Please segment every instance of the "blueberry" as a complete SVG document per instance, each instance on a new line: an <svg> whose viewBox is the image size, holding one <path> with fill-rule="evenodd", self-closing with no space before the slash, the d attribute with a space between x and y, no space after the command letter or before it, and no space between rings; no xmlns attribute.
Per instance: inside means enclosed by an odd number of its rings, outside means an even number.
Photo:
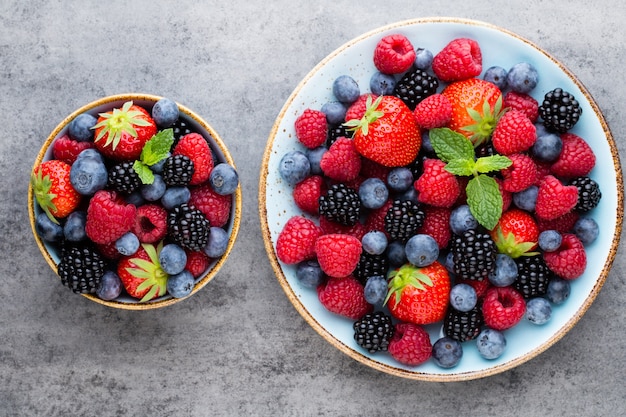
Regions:
<svg viewBox="0 0 626 417"><path fill-rule="evenodd" d="M161 199L165 192L167 187L161 175L155 173L153 182L150 184L143 184L140 189L142 197L146 200L152 202Z"/></svg>
<svg viewBox="0 0 626 417"><path fill-rule="evenodd" d="M115 247L120 254L124 256L130 256L136 253L139 248L140 244L139 240L135 234L131 232L128 232L115 241Z"/></svg>
<svg viewBox="0 0 626 417"><path fill-rule="evenodd" d="M426 154L434 156L436 155L436 153L432 145L431 139L430 138L430 134L429 130L423 129L421 133L421 150Z"/></svg>
<svg viewBox="0 0 626 417"><path fill-rule="evenodd" d="M97 124L97 118L87 113L82 113L77 116L69 123L68 128L68 134L71 139L81 142L92 141L94 137L94 131L92 128Z"/></svg>
<svg viewBox="0 0 626 417"><path fill-rule="evenodd" d="M335 79L332 86L332 90L334 95L340 102L347 103L353 103L359 98L360 94L360 89L357 82L351 77L347 75L342 75Z"/></svg>
<svg viewBox="0 0 626 417"><path fill-rule="evenodd" d="M369 178L361 183L358 192L359 197L363 206L369 209L377 209L383 206L387 201L389 196L389 192L384 182L378 178Z"/></svg>
<svg viewBox="0 0 626 417"><path fill-rule="evenodd" d="M450 217L450 226L453 232L458 235L461 235L465 232L472 229L476 229L478 226L478 222L472 214L470 210L468 205L461 205L456 208L452 210Z"/></svg>
<svg viewBox="0 0 626 417"><path fill-rule="evenodd" d="M177 298L183 298L191 294L195 284L193 275L187 270L180 273L175 275L171 275L168 277L166 287L168 292L172 297Z"/></svg>
<svg viewBox="0 0 626 417"><path fill-rule="evenodd" d="M597 238L599 234L599 227L597 223L593 218L587 217L580 217L574 225L573 230L574 233L584 245L588 245L594 242Z"/></svg>
<svg viewBox="0 0 626 417"><path fill-rule="evenodd" d="M73 211L67 218L65 223L63 227L63 231L65 239L72 242L78 242L84 240L86 237L85 227L86 221L86 212L82 211Z"/></svg>
<svg viewBox="0 0 626 417"><path fill-rule="evenodd" d="M506 254L497 254L496 257L495 267L492 273L488 277L491 284L498 287L505 287L511 285L517 277L518 273L518 268L513 258Z"/></svg>
<svg viewBox="0 0 626 417"><path fill-rule="evenodd" d="M132 204L137 207L138 207L146 203L146 201L143 197L140 190L138 189L124 197L127 204Z"/></svg>
<svg viewBox="0 0 626 417"><path fill-rule="evenodd" d="M325 114L328 124L333 125L337 125L343 123L345 120L345 116L347 111L347 107L342 103L338 101L331 101L326 103L321 107L320 111Z"/></svg>
<svg viewBox="0 0 626 417"><path fill-rule="evenodd" d="M78 157L71 167L70 172L70 181L74 189L81 195L92 195L106 187L108 179L108 174L107 169L103 162L95 157L90 157L82 155L88 150L81 152L82 157Z"/></svg>
<svg viewBox="0 0 626 417"><path fill-rule="evenodd" d="M486 70L484 74L483 79L496 85L500 90L504 90L507 86L507 70L499 66L492 66Z"/></svg>
<svg viewBox="0 0 626 417"><path fill-rule="evenodd" d="M304 287L314 289L322 283L324 279L324 274L317 260L306 260L298 264L296 268L296 277L298 280Z"/></svg>
<svg viewBox="0 0 626 417"><path fill-rule="evenodd" d="M562 241L562 235L558 231L554 230L543 230L539 235L538 240L538 244L541 250L545 252L553 252L559 249L561 245Z"/></svg>
<svg viewBox="0 0 626 417"><path fill-rule="evenodd" d="M187 256L185 250L180 246L176 244L166 244L161 250L159 254L159 262L163 271L170 275L175 275L181 273L185 268L187 261Z"/></svg>
<svg viewBox="0 0 626 417"><path fill-rule="evenodd" d="M410 169L405 167L398 167L392 169L388 174L386 180L390 190L397 192L403 192L411 188L414 182L413 175Z"/></svg>
<svg viewBox="0 0 626 417"><path fill-rule="evenodd" d="M454 254L451 250L446 255L444 262L444 265L448 272L453 274L455 273L455 269Z"/></svg>
<svg viewBox="0 0 626 417"><path fill-rule="evenodd" d="M387 282L384 276L375 275L368 278L365 284L364 289L364 297L367 302L374 305L382 305L386 297L388 287Z"/></svg>
<svg viewBox="0 0 626 417"><path fill-rule="evenodd" d="M533 298L527 301L526 306L526 310L525 317L532 323L538 325L544 324L550 320L552 312L552 308L550 302L544 298L539 297Z"/></svg>
<svg viewBox="0 0 626 417"><path fill-rule="evenodd" d="M305 154L299 151L290 151L282 156L279 166L279 172L281 176L288 184L293 185L297 184L308 177L310 175L311 165Z"/></svg>
<svg viewBox="0 0 626 417"><path fill-rule="evenodd" d="M548 285L546 293L546 298L552 303L557 305L561 304L566 301L569 297L571 290L571 285L569 281L560 278L552 278Z"/></svg>
<svg viewBox="0 0 626 417"><path fill-rule="evenodd" d="M457 365L463 356L463 351L462 344L458 341L449 337L445 336L436 341L433 345L432 352L432 357L437 365L443 368L451 368Z"/></svg>
<svg viewBox="0 0 626 417"><path fill-rule="evenodd" d="M425 70L429 69L432 64L433 58L433 54L430 50L423 48L417 48L415 51L416 56L414 62L414 66L418 69Z"/></svg>
<svg viewBox="0 0 626 417"><path fill-rule="evenodd" d="M362 247L364 251L370 254L375 255L380 255L384 253L388 245L388 241L386 235L382 232L377 230L373 230L366 233L362 238Z"/></svg>
<svg viewBox="0 0 626 417"><path fill-rule="evenodd" d="M559 156L562 150L563 144L561 137L557 134L548 132L544 134L538 135L536 140L531 149L533 156L538 160L546 162L551 162L556 160Z"/></svg>
<svg viewBox="0 0 626 417"><path fill-rule="evenodd" d="M207 244L203 250L208 257L215 258L221 257L225 253L228 246L229 240L229 234L223 228L219 227L210 227L209 239Z"/></svg>
<svg viewBox="0 0 626 417"><path fill-rule="evenodd" d="M174 186L166 189L165 192L161 198L161 202L166 210L170 210L177 206L188 202L191 195L190 191L187 187L183 186Z"/></svg>
<svg viewBox="0 0 626 417"><path fill-rule="evenodd" d="M405 201L410 200L408 201L418 202L418 195L417 191L414 187L410 187L410 188L403 192L394 196L395 201L396 200Z"/></svg>
<svg viewBox="0 0 626 417"><path fill-rule="evenodd" d="M215 165L210 174L209 181L215 192L221 195L229 195L235 192L239 184L238 174L234 167L226 163L220 163Z"/></svg>
<svg viewBox="0 0 626 417"><path fill-rule="evenodd" d="M325 146L321 146L313 149L307 149L306 154L310 164L310 171L311 175L320 175L323 173L320 166L321 159L328 149Z"/></svg>
<svg viewBox="0 0 626 417"><path fill-rule="evenodd" d="M88 158L95 159L100 162L104 162L104 160L102 156L99 152L99 151L93 148L88 148L82 151L81 151L77 157L77 160L83 158Z"/></svg>
<svg viewBox="0 0 626 417"><path fill-rule="evenodd" d="M156 124L161 128L166 128L171 126L178 120L179 116L179 109L177 104L172 100L167 98L163 98L158 100L153 107L151 114Z"/></svg>
<svg viewBox="0 0 626 417"><path fill-rule="evenodd" d="M394 76L389 74L384 74L380 72L375 72L370 79L370 89L373 94L378 95L391 95L393 92L396 84L396 80Z"/></svg>
<svg viewBox="0 0 626 417"><path fill-rule="evenodd" d="M476 343L480 356L486 359L495 359L499 357L503 354L506 347L506 340L502 332L488 328L481 331L476 340Z"/></svg>
<svg viewBox="0 0 626 417"><path fill-rule="evenodd" d="M38 235L45 241L50 242L58 242L62 241L64 237L63 228L60 224L53 222L46 214L42 212L37 215L35 223L35 227Z"/></svg>
<svg viewBox="0 0 626 417"><path fill-rule="evenodd" d="M517 207L521 209L529 212L533 212L535 208L537 199L538 191L538 186L532 185L527 188L519 192L513 193L513 202Z"/></svg>
<svg viewBox="0 0 626 417"><path fill-rule="evenodd" d="M112 300L118 297L122 290L122 285L121 280L117 274L113 271L107 270L103 275L96 291L96 295L101 299L106 300Z"/></svg>
<svg viewBox="0 0 626 417"><path fill-rule="evenodd" d="M439 246L432 236L425 234L418 234L411 237L406 244L405 249L407 260L412 264L419 267L424 267L433 263L439 257Z"/></svg>
<svg viewBox="0 0 626 417"><path fill-rule="evenodd" d="M476 306L477 300L477 294L475 289L471 285L463 283L458 283L460 284L456 284L451 288L449 296L451 306L457 310L463 312L467 312L471 310Z"/></svg>
<svg viewBox="0 0 626 417"><path fill-rule="evenodd" d="M402 242L398 241L391 241L387 246L386 253L389 263L391 267L398 267L406 263L407 259L405 250L405 246Z"/></svg>
<svg viewBox="0 0 626 417"><path fill-rule="evenodd" d="M508 71L506 80L509 88L515 92L527 94L537 85L538 79L538 73L535 67L531 64L527 62L522 62L517 64L516 64Z"/></svg>
<svg viewBox="0 0 626 417"><path fill-rule="evenodd" d="M167 158L171 156L171 152L167 152L163 158L158 162L150 166L150 168L154 174L162 174L164 166L167 160Z"/></svg>

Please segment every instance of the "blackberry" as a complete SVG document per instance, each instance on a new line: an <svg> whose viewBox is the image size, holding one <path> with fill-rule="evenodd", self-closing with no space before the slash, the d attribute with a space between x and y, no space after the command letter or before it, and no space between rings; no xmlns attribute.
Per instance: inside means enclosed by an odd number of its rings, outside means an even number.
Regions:
<svg viewBox="0 0 626 417"><path fill-rule="evenodd" d="M380 351L387 351L390 342L394 333L394 326L392 322L391 317L380 311L367 314L353 324L354 334L354 338L358 345L364 348L370 353L374 353Z"/></svg>
<svg viewBox="0 0 626 417"><path fill-rule="evenodd" d="M167 220L167 234L174 242L187 249L194 251L202 250L206 246L208 242L210 227L209 221L201 211L185 203L175 207L169 212Z"/></svg>
<svg viewBox="0 0 626 417"><path fill-rule="evenodd" d="M569 185L573 185L577 187L578 191L578 200L574 209L579 212L588 212L598 205L602 195L598 184L592 179L586 176L578 177L571 180Z"/></svg>
<svg viewBox="0 0 626 417"><path fill-rule="evenodd" d="M62 284L70 289L75 293L95 293L100 283L105 271L105 262L103 257L89 246L79 246L69 245L62 248L61 257L57 272L61 279Z"/></svg>
<svg viewBox="0 0 626 417"><path fill-rule="evenodd" d="M172 150L181 138L186 135L194 132L188 122L179 117L178 119L171 127L173 130L174 141L172 146Z"/></svg>
<svg viewBox="0 0 626 417"><path fill-rule="evenodd" d="M482 306L478 303L474 308L466 312L464 312L457 310L452 307L449 307L444 318L443 330L445 335L460 342L463 342L475 339L479 334L484 323L482 312Z"/></svg>
<svg viewBox="0 0 626 417"><path fill-rule="evenodd" d="M543 121L544 125L549 131L553 131L563 133L572 128L578 121L582 113L582 109L573 95L565 91L560 88L556 88L545 95L543 101L539 107L539 114Z"/></svg>
<svg viewBox="0 0 626 417"><path fill-rule="evenodd" d="M342 137L351 138L353 135L353 133L349 131L347 127L342 124L338 124L340 125L330 126L328 130L326 143L325 144L328 149L338 138Z"/></svg>
<svg viewBox="0 0 626 417"><path fill-rule="evenodd" d="M142 183L137 173L133 168L134 161L125 161L112 166L108 171L108 187L116 191L126 193L131 193L140 187Z"/></svg>
<svg viewBox="0 0 626 417"><path fill-rule="evenodd" d="M417 104L427 97L435 93L436 93L439 83L436 77L432 76L425 71L420 69L415 69L406 73L397 83L392 94L399 98L412 110L414 110Z"/></svg>
<svg viewBox="0 0 626 417"><path fill-rule="evenodd" d="M163 168L162 176L165 183L169 186L186 186L190 182L194 172L194 163L190 158L184 155L173 155L166 158Z"/></svg>
<svg viewBox="0 0 626 417"><path fill-rule="evenodd" d="M363 251L361 254L360 259L353 273L356 278L364 285L369 277L376 276L381 276L386 277L389 264L387 257L383 254L379 255L374 255Z"/></svg>
<svg viewBox="0 0 626 417"><path fill-rule="evenodd" d="M322 216L331 221L348 226L353 226L359 220L361 209L361 203L357 192L343 183L339 183L331 186L324 195L320 196L319 201L319 211Z"/></svg>
<svg viewBox="0 0 626 417"><path fill-rule="evenodd" d="M532 256L524 256L520 257L515 260L518 268L518 275L512 286L521 293L525 299L544 296L546 294L549 282L553 278L553 274L546 265L541 254Z"/></svg>
<svg viewBox="0 0 626 417"><path fill-rule="evenodd" d="M425 213L417 203L411 200L395 200L385 215L384 222L385 231L389 234L391 240L396 240L402 242L406 242L411 237L416 234L419 228L424 224Z"/></svg>
<svg viewBox="0 0 626 417"><path fill-rule="evenodd" d="M480 145L475 148L476 158L492 156L498 153L495 150L491 141L489 141Z"/></svg>
<svg viewBox="0 0 626 417"><path fill-rule="evenodd" d="M480 281L487 278L495 270L497 249L493 240L489 234L473 229L464 232L460 235L454 235L452 241L451 249L454 272L460 279L470 279Z"/></svg>

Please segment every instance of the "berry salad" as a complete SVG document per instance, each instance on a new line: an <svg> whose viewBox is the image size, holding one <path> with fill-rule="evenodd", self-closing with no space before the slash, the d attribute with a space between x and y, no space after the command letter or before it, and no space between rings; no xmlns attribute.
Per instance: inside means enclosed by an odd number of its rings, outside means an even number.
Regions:
<svg viewBox="0 0 626 417"><path fill-rule="evenodd" d="M592 173L598 160L587 138L573 132L585 115L579 98L558 82L539 91L542 70L534 61L506 62L498 59L498 50L489 50L470 36L449 36L441 47L431 48L421 39L397 31L365 41L369 72L363 76L363 65L347 63L325 88L330 92L325 101L313 100L294 114L292 130L295 146L277 155L276 175L285 186L296 209L283 222L274 239L274 250L281 267L293 271L296 284L309 299L314 294L319 307L344 323L350 323L351 340L341 339L350 349L393 367L416 370L459 368L468 349L487 362L507 357L507 351L523 352L525 348L507 343L507 336L518 326L534 329L549 325L554 311L567 303L575 281L585 273L589 260L587 252L602 232L594 215L602 199L602 184Z"/></svg>
<svg viewBox="0 0 626 417"><path fill-rule="evenodd" d="M169 98L156 98L141 104L129 100L97 112L93 109L75 115L40 155L31 175L31 190L35 206L33 228L51 257L62 284L75 293L88 295L102 303L148 305L186 297L206 282L205 277L228 252L237 229L232 209L238 204L239 180L236 169L214 137L206 138L203 134L211 135Z"/></svg>

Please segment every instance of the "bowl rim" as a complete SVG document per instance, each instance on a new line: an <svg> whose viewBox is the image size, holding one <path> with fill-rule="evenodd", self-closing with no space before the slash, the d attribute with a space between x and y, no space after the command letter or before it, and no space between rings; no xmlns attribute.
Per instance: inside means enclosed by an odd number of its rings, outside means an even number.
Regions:
<svg viewBox="0 0 626 417"><path fill-rule="evenodd" d="M623 177L617 147L607 122L594 99L580 80L563 64L538 45L511 31L496 25L478 20L454 17L426 17L399 21L370 30L348 41L329 54L310 70L294 89L279 112L270 132L263 157L259 179L259 213L264 244L271 265L275 275L290 302L310 326L331 345L355 360L374 369L402 378L434 382L454 382L471 380L491 376L513 368L536 357L560 340L582 317L594 301L607 278L619 246L624 214L624 192ZM267 217L266 190L269 160L272 153L272 148L282 120L299 93L312 77L330 61L346 49L377 34L395 29L425 23L448 23L475 26L495 30L512 37L530 46L557 65L580 89L596 115L606 136L615 167L617 200L616 226L607 258L592 290L576 313L556 332L543 344L521 356L493 367L477 371L437 374L407 370L375 361L346 345L335 337L330 331L321 325L305 307L287 280L278 260L272 240Z"/></svg>
<svg viewBox="0 0 626 417"><path fill-rule="evenodd" d="M162 297L154 301L130 303L113 300L104 300L93 294L80 294L84 297L99 304L119 309L130 310L150 310L165 307L177 303L190 297L201 289L214 278L228 258L234 246L240 227L242 211L242 191L240 182L233 196L230 222L230 235L228 244L224 253L221 257L215 260L215 264L197 281L191 293L184 298ZM91 111L96 108L118 102L130 101L155 103L164 97L156 95L143 93L120 93L99 98L80 107L64 118L50 133L38 152L30 172L34 170L44 159L51 144L74 118L83 113ZM220 136L213 127L195 112L184 105L177 102L180 112L207 131L215 143L227 163L236 168L233 158ZM28 191L28 204L29 220L33 236L42 255L55 274L57 274L57 265L36 230L35 225L35 201L32 188L29 184Z"/></svg>

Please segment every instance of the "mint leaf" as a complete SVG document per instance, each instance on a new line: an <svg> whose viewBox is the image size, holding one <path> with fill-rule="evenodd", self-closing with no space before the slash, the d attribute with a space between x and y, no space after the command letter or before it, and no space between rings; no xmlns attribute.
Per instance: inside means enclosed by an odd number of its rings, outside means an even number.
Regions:
<svg viewBox="0 0 626 417"><path fill-rule="evenodd" d="M437 155L442 161L447 162L459 159L464 160L473 160L475 157L474 148L471 142L463 135L448 128L438 128L429 130L429 136L431 144Z"/></svg>
<svg viewBox="0 0 626 417"><path fill-rule="evenodd" d="M141 162L146 165L151 166L157 163L168 156L169 153L174 141L173 129L169 128L158 132L144 145L140 157Z"/></svg>
<svg viewBox="0 0 626 417"><path fill-rule="evenodd" d="M138 175L140 179L143 184L152 184L154 181L154 175L151 169L144 163L142 161L136 160L133 165L133 169Z"/></svg>
<svg viewBox="0 0 626 417"><path fill-rule="evenodd" d="M492 155L494 156L480 157L476 162L476 167L477 172L482 173L486 173L494 171L499 171L508 167L513 163L508 157L500 155Z"/></svg>
<svg viewBox="0 0 626 417"><path fill-rule="evenodd" d="M456 159L448 162L445 167L445 170L457 176L468 176L473 175L476 169L476 162L472 159Z"/></svg>
<svg viewBox="0 0 626 417"><path fill-rule="evenodd" d="M493 230L501 216L503 203L497 182L492 177L482 174L471 179L468 183L466 189L468 205L472 214L480 224L489 230Z"/></svg>

